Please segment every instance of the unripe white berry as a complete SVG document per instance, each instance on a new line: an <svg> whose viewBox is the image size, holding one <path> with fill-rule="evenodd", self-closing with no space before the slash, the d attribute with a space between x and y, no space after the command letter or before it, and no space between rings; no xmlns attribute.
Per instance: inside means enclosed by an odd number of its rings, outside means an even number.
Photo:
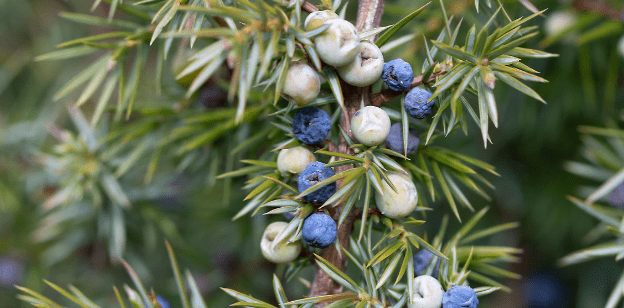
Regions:
<svg viewBox="0 0 624 308"><path fill-rule="evenodd" d="M289 224L285 222L274 222L267 226L261 240L261 250L264 257L268 260L275 263L287 263L296 259L301 250L301 245L299 241L293 243L287 244L287 239L279 243L274 243L274 241L278 236Z"/></svg>
<svg viewBox="0 0 624 308"><path fill-rule="evenodd" d="M358 52L360 43L355 26L346 20L340 19L332 19L324 22L324 24L330 24L329 28L319 35L314 40L319 57L326 63L335 67L338 67L346 65L352 61L356 56Z"/></svg>
<svg viewBox="0 0 624 308"><path fill-rule="evenodd" d="M355 138L364 145L373 146L383 143L387 137L389 133L391 125L389 117L386 112L380 108L373 106L366 106L355 113L355 114L351 120L351 130Z"/></svg>
<svg viewBox="0 0 624 308"><path fill-rule="evenodd" d="M442 307L442 300L445 292L438 280L431 276L426 275L422 275L415 278L413 282L413 302L409 303L408 306L410 308L438 308Z"/></svg>
<svg viewBox="0 0 624 308"><path fill-rule="evenodd" d="M548 16L545 21L544 28L545 33L549 36L555 35L563 31L572 26L576 19L576 15L571 12L567 11L556 11L549 15Z"/></svg>
<svg viewBox="0 0 624 308"><path fill-rule="evenodd" d="M338 72L342 79L349 84L360 87L364 87L373 83L380 78L383 70L384 62L383 56L379 48L373 43L366 41L362 41L360 44L360 49L354 60L348 64L337 69Z"/></svg>
<svg viewBox="0 0 624 308"><path fill-rule="evenodd" d="M617 46L617 48L618 52L623 59L624 59L624 36L622 36L619 40Z"/></svg>
<svg viewBox="0 0 624 308"><path fill-rule="evenodd" d="M278 155L277 162L277 167L280 172L285 175L288 174L298 174L302 172L307 165L315 161L315 157L313 153L305 147L301 146L297 146L292 148L286 149L282 149Z"/></svg>
<svg viewBox="0 0 624 308"><path fill-rule="evenodd" d="M333 19L339 19L340 17L334 12L330 10L325 10L321 11L316 11L309 14L305 20L304 25L306 31L310 31L320 27L325 21Z"/></svg>
<svg viewBox="0 0 624 308"><path fill-rule="evenodd" d="M320 91L320 86L321 82L319 74L310 66L304 63L299 62L295 62L290 64L286 77L282 91L282 94L295 101L299 106L303 106L314 100L318 95Z"/></svg>
<svg viewBox="0 0 624 308"><path fill-rule="evenodd" d="M415 210L418 200L418 195L414 184L408 174L396 172L397 173L390 173L387 175L390 181L396 189L396 192L383 180L382 189L383 195L378 192L376 192L375 198L377 206L383 215L390 218L400 218L408 215Z"/></svg>

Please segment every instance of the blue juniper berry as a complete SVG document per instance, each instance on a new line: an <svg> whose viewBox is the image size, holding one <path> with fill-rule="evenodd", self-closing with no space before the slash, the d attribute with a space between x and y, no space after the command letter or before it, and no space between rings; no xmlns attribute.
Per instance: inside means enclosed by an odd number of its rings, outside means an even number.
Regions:
<svg viewBox="0 0 624 308"><path fill-rule="evenodd" d="M413 71L410 64L405 61L401 59L394 59L384 64L382 74L382 79L388 86L391 90L398 91L403 91L409 89L414 78Z"/></svg>
<svg viewBox="0 0 624 308"><path fill-rule="evenodd" d="M390 150L403 154L404 154L403 142L402 123L396 123L391 126L389 135L386 139L386 142ZM408 131L407 154L411 154L415 152L418 148L420 142L419 137L415 129L410 128Z"/></svg>
<svg viewBox="0 0 624 308"><path fill-rule="evenodd" d="M426 270L430 263L434 255L429 251L424 249L415 254L413 258L413 262L414 274L418 276L422 275ZM439 267L440 262L439 259L433 271L432 277L437 278L438 277Z"/></svg>
<svg viewBox="0 0 624 308"><path fill-rule="evenodd" d="M329 115L324 110L314 107L305 107L298 110L292 122L292 130L297 139L306 144L318 144L326 138L329 132L331 121Z"/></svg>
<svg viewBox="0 0 624 308"><path fill-rule="evenodd" d="M19 260L11 257L2 257L0 260L0 286L6 287L13 288L13 286L22 282L24 275L24 267L23 263Z"/></svg>
<svg viewBox="0 0 624 308"><path fill-rule="evenodd" d="M624 209L624 182L613 189L608 196L608 203L613 207L620 209Z"/></svg>
<svg viewBox="0 0 624 308"><path fill-rule="evenodd" d="M334 171L321 162L314 162L307 165L303 172L298 176L298 187L299 193L303 192L314 185L334 175L335 175ZM310 202L325 202L336 192L336 183L333 182L303 197L304 200Z"/></svg>
<svg viewBox="0 0 624 308"><path fill-rule="evenodd" d="M157 301L162 308L170 308L170 304L169 303L165 298L160 295L157 295L156 300L157 298Z"/></svg>
<svg viewBox="0 0 624 308"><path fill-rule="evenodd" d="M424 89L418 88L413 88L405 97L404 103L406 111L409 115L415 118L422 119L428 116L432 113L433 106L436 100L435 99L430 102L427 102L432 95L432 93Z"/></svg>
<svg viewBox="0 0 624 308"><path fill-rule="evenodd" d="M454 286L448 290L444 294L442 303L444 308L477 308L479 302L477 296L475 292L471 287L467 286L463 286Z"/></svg>
<svg viewBox="0 0 624 308"><path fill-rule="evenodd" d="M328 215L321 213L311 215L305 219L302 229L302 237L304 242L313 247L320 248L324 248L328 247L335 242L337 235L337 226L335 221Z"/></svg>

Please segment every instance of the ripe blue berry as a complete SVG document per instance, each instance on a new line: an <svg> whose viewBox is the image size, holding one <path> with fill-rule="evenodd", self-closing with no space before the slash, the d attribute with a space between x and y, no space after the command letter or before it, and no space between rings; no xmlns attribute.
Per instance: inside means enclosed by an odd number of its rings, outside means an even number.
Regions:
<svg viewBox="0 0 624 308"><path fill-rule="evenodd" d="M337 232L337 227L336 223L329 215L323 214L311 214L304 222L302 229L302 237L304 242L313 247L320 248L325 248L331 245L336 240Z"/></svg>
<svg viewBox="0 0 624 308"><path fill-rule="evenodd" d="M624 183L622 183L612 190L608 197L608 203L613 207L615 207L619 209L624 209Z"/></svg>
<svg viewBox="0 0 624 308"><path fill-rule="evenodd" d="M386 138L386 142L390 150L403 154L404 155L402 126L401 123L396 123L391 126L389 136ZM408 131L407 154L411 154L415 152L418 148L420 140L416 130L410 128Z"/></svg>
<svg viewBox="0 0 624 308"><path fill-rule="evenodd" d="M388 86L391 90L398 91L403 91L409 89L414 77L413 71L410 64L405 61L401 59L394 59L384 64L382 75L382 79Z"/></svg>
<svg viewBox="0 0 624 308"><path fill-rule="evenodd" d="M157 298L157 301L162 308L170 308L170 304L169 303L165 298L160 295L157 295L156 300Z"/></svg>
<svg viewBox="0 0 624 308"><path fill-rule="evenodd" d="M319 143L325 139L329 133L331 121L329 115L325 111L315 107L305 107L298 110L293 120L292 125L293 132L297 139L306 144L315 144Z"/></svg>
<svg viewBox="0 0 624 308"><path fill-rule="evenodd" d="M303 192L314 185L334 175L335 175L334 171L320 162L314 162L309 164L299 176L298 179L298 187L299 193ZM303 199L309 202L325 202L336 192L336 183L333 182L303 197Z"/></svg>
<svg viewBox="0 0 624 308"><path fill-rule="evenodd" d="M413 261L414 275L418 276L422 275L426 270L430 263L434 255L429 251L424 249L419 252L413 257ZM434 278L438 278L439 264L439 260L435 267L434 271L432 275Z"/></svg>
<svg viewBox="0 0 624 308"><path fill-rule="evenodd" d="M476 308L479 303L477 296L474 290L467 286L453 286L451 289L447 290L443 297L442 303L444 308Z"/></svg>
<svg viewBox="0 0 624 308"><path fill-rule="evenodd" d="M294 217L295 219L296 214L295 212L288 212L283 214L284 217L287 221L291 221Z"/></svg>
<svg viewBox="0 0 624 308"><path fill-rule="evenodd" d="M433 106L436 100L435 99L430 102L427 102L432 95L432 93L424 89L418 88L413 88L405 97L404 101L406 112L411 116L415 118L422 119L428 116L432 113Z"/></svg>
<svg viewBox="0 0 624 308"><path fill-rule="evenodd" d="M523 290L525 301L525 307L532 308L564 307L568 307L569 303L568 302L569 295L567 294L566 285L556 274L547 272L537 272L539 273L528 276L523 284Z"/></svg>
<svg viewBox="0 0 624 308"><path fill-rule="evenodd" d="M9 257L0 258L0 286L8 287L12 287L17 284L21 283L24 275L24 266L22 262L17 259Z"/></svg>

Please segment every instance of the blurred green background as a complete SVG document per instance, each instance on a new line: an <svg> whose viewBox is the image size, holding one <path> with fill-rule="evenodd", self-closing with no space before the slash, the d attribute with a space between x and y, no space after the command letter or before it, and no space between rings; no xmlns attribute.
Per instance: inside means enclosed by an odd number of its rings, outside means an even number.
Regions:
<svg viewBox="0 0 624 308"><path fill-rule="evenodd" d="M501 126L490 131L493 143L485 150L478 139L455 134L443 142L444 146L494 164L501 177L487 176L496 187L490 211L482 222L483 226L519 220L521 227L492 239L493 243L523 248L522 262L510 268L524 278L505 282L514 290L511 294L501 292L483 298L481 307L530 307L536 292L554 286L560 287L566 299L551 307L602 307L622 269L621 262L605 259L563 268L556 267L556 261L567 254L585 247L586 235L597 223L566 200L567 195L579 196L578 188L584 181L562 169L564 161L579 159L579 125L603 126L606 122L620 122L624 105L624 54L618 54L616 44L624 32L624 23L601 15L585 26L572 30L549 43L544 34L530 41L527 47L559 54L558 58L531 60L528 65L538 70L550 83L531 85L549 104L542 104L508 87L496 87ZM76 235L54 243L33 241L33 234L40 226L41 213L39 204L54 192L49 176L41 172L36 152L56 143L48 132L51 123L59 127L69 127L66 106L72 104L78 94L54 101L53 96L77 71L92 61L89 56L71 60L34 62L33 57L53 51L60 42L103 32L102 28L78 26L57 16L61 11L88 13L93 1L34 0L20 1L0 0L0 171L0 307L27 307L16 298L14 284L25 286L55 298L56 294L42 282L43 278L62 286L72 284L104 306L113 295L111 286L130 282L123 268L108 259L107 244L96 232ZM213 187L193 180L194 175L172 172L171 178L163 179L171 193L138 204L138 209L125 217L128 222L136 222L128 231L129 248L125 257L144 280L144 284L165 297L177 308L179 303L163 240L171 241L181 266L190 270L196 279L209 307L225 307L234 302L218 289L225 286L272 302L270 278L276 267L261 257L258 241L268 218L261 216L230 221L240 208L244 194L223 195L225 181L217 181ZM407 31L426 34L430 40L442 23L436 11L440 6L433 6L409 24ZM387 2L384 25L398 21L407 9L420 7L425 1L400 0ZM566 1L536 1L531 2L540 9L548 8L546 16L559 12L566 12L577 18L590 14L575 9ZM146 81L141 87L138 105L167 106L171 102L156 94ZM420 38L391 53L391 58L401 57L413 64L421 63L412 50L424 48ZM531 13L518 1L502 1L511 16L525 16ZM450 15L474 9L474 1L448 1ZM448 206L438 206L427 224L433 233ZM288 292L299 296L305 289L301 283L292 280L287 287ZM605 2L616 12L621 12L624 6L618 1ZM99 6L92 14L106 17L108 5ZM530 23L542 27L548 19L539 17ZM477 127L470 127L469 136L478 136ZM233 182L234 191L240 191L241 183ZM350 19L354 18L355 5L351 4ZM451 219L451 230L460 226ZM86 245L81 236L91 239ZM310 280L312 272L303 274ZM172 85L170 91L181 91Z"/></svg>

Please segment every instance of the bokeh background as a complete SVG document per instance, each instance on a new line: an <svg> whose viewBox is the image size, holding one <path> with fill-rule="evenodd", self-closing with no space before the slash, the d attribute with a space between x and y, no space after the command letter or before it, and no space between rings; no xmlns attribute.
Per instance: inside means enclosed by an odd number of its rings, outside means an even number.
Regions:
<svg viewBox="0 0 624 308"><path fill-rule="evenodd" d="M624 21L616 19L624 8L620 1L596 1L611 9L597 13L580 9L568 1L533 1L534 6L549 11L531 21L532 26L546 27L552 15L559 14L549 27L595 14L591 22L558 36L547 31L528 43L528 48L541 48L560 55L556 58L530 60L528 65L538 70L550 83L531 85L548 103L542 104L508 87L496 87L501 126L490 131L493 143L483 150L476 127L469 127L469 139L460 134L448 137L443 145L494 164L500 177L486 176L495 186L492 202L475 202L478 208L488 205L492 208L481 223L485 226L518 220L522 226L492 239L492 243L521 247L524 251L521 262L509 268L522 275L522 279L505 281L513 290L512 294L500 292L483 298L481 307L602 307L622 270L622 264L609 257L564 268L557 267L557 259L586 246L588 234L598 223L567 200L565 196L580 196L578 188L585 181L563 170L564 162L579 159L580 136L578 125L602 126L621 121L624 104L624 50L618 53L617 42L624 34ZM56 45L65 41L102 32L102 28L79 26L59 17L60 12L89 13L92 1L36 0L0 0L0 161L0 307L27 307L16 296L15 283L56 298L56 294L43 283L43 278L62 286L72 284L104 306L113 297L112 286L131 282L122 266L109 261L106 243L97 231L70 233L58 242L35 241L42 214L38 205L56 190L41 169L36 153L56 144L49 132L50 122L59 127L70 127L66 108L76 97L69 96L58 101L53 100L54 93L91 60L89 56L70 60L52 61L33 61L36 56L53 51ZM171 177L162 180L165 192L140 202L136 211L126 217L134 226L128 229L128 250L125 257L146 283L178 308L179 302L163 239L171 241L181 266L192 272L209 307L225 307L234 302L218 288L225 286L272 302L271 276L276 267L262 258L258 242L267 218L260 215L231 221L242 205L241 182L214 181L214 175L207 174L199 182L191 171L178 172L171 167ZM436 11L440 6L433 5L402 30L423 34L432 39L443 23ZM411 8L421 7L426 1L388 0L383 25L394 23ZM141 83L137 106L171 106L170 100L154 94L149 83ZM421 37L391 53L416 65L422 62L414 51L423 48ZM525 16L531 13L520 1L504 0L503 4L511 16ZM474 10L474 1L446 1L450 14L460 14L465 10ZM448 207L439 204L427 224L434 233ZM293 280L287 286L288 293L301 294L305 291L301 282ZM109 6L102 4L92 14L105 17ZM350 19L354 19L355 5L351 4ZM167 90L180 91L173 82ZM451 220L450 230L460 227Z"/></svg>

